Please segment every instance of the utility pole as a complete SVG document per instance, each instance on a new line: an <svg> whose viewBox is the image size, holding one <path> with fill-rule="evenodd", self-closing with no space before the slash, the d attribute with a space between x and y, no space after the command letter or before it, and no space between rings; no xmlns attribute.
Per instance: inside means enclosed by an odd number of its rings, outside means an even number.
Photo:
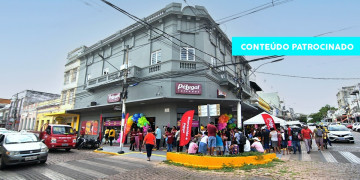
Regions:
<svg viewBox="0 0 360 180"><path fill-rule="evenodd" d="M123 143L122 141L124 134L123 135L125 122L126 107L125 102L126 102L127 94L127 84L126 84L128 72L128 56L129 50L128 52L129 47L127 44L126 49L125 65L124 72L123 90L121 94L122 96L122 118L121 123L120 140L120 151L117 153L122 154L125 152L121 149L123 149Z"/></svg>

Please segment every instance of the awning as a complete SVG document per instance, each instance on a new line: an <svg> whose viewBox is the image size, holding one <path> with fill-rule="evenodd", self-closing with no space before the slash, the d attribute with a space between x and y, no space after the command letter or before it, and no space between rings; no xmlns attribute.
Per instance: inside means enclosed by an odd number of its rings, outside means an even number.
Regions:
<svg viewBox="0 0 360 180"><path fill-rule="evenodd" d="M58 112L54 112L45 114L45 116L52 116L56 117L60 116L63 117L67 117L78 116L78 114L74 114L66 113L66 111L56 111Z"/></svg>
<svg viewBox="0 0 360 180"><path fill-rule="evenodd" d="M275 116L273 116L267 113L263 112L264 113L261 113L245 121L244 120L244 125L248 125L261 124L265 124L265 122L262 116L262 114L267 114L271 116L275 122L276 123L281 124L279 125L284 126L286 125L286 121Z"/></svg>
<svg viewBox="0 0 360 180"><path fill-rule="evenodd" d="M286 124L291 126L292 125L301 125L300 121L287 121Z"/></svg>

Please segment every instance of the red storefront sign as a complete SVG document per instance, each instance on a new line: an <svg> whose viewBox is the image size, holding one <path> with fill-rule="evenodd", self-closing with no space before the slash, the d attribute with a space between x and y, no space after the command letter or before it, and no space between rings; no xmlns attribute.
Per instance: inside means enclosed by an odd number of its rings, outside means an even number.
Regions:
<svg viewBox="0 0 360 180"><path fill-rule="evenodd" d="M201 84L187 83L176 83L175 90L177 95L178 94L186 94L197 95L201 95L202 91L202 86Z"/></svg>
<svg viewBox="0 0 360 180"><path fill-rule="evenodd" d="M180 146L183 146L187 144L191 139L191 129L192 121L194 114L195 111L194 110L190 110L190 111L185 112L182 117L180 127Z"/></svg>
<svg viewBox="0 0 360 180"><path fill-rule="evenodd" d="M120 93L115 93L113 94L109 94L107 100L108 103L119 102L121 99Z"/></svg>

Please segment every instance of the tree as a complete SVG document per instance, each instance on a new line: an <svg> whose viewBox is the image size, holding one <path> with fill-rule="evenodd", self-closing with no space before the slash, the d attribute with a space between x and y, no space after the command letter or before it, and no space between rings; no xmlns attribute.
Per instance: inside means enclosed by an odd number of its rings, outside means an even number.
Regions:
<svg viewBox="0 0 360 180"><path fill-rule="evenodd" d="M312 118L311 122L316 123L314 122L319 122L327 116L328 109L329 110L337 110L337 108L333 107L331 107L331 106L327 104L328 105L324 105L326 106L320 108L319 112L311 114L310 117Z"/></svg>
<svg viewBox="0 0 360 180"><path fill-rule="evenodd" d="M308 120L306 115L300 115L298 118L298 119L300 122L307 123L307 119Z"/></svg>

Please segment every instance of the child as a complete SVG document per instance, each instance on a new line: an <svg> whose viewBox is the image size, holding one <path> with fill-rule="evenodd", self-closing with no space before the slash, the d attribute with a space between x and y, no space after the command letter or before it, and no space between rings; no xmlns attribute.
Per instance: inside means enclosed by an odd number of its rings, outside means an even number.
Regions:
<svg viewBox="0 0 360 180"><path fill-rule="evenodd" d="M238 146L236 141L234 139L234 142L233 140L229 150L230 152L230 154L235 155L239 153L239 146Z"/></svg>
<svg viewBox="0 0 360 180"><path fill-rule="evenodd" d="M193 139L190 144L189 146L188 153L191 154L196 154L196 153L198 149L198 145L196 143L196 139Z"/></svg>
<svg viewBox="0 0 360 180"><path fill-rule="evenodd" d="M216 134L216 147L217 155L223 155L224 146L223 145L223 141L220 131Z"/></svg>
<svg viewBox="0 0 360 180"><path fill-rule="evenodd" d="M207 137L208 133L206 132L204 132L203 138L202 136L200 143L199 152L200 153L201 153L205 155L206 155L207 151L208 135Z"/></svg>

